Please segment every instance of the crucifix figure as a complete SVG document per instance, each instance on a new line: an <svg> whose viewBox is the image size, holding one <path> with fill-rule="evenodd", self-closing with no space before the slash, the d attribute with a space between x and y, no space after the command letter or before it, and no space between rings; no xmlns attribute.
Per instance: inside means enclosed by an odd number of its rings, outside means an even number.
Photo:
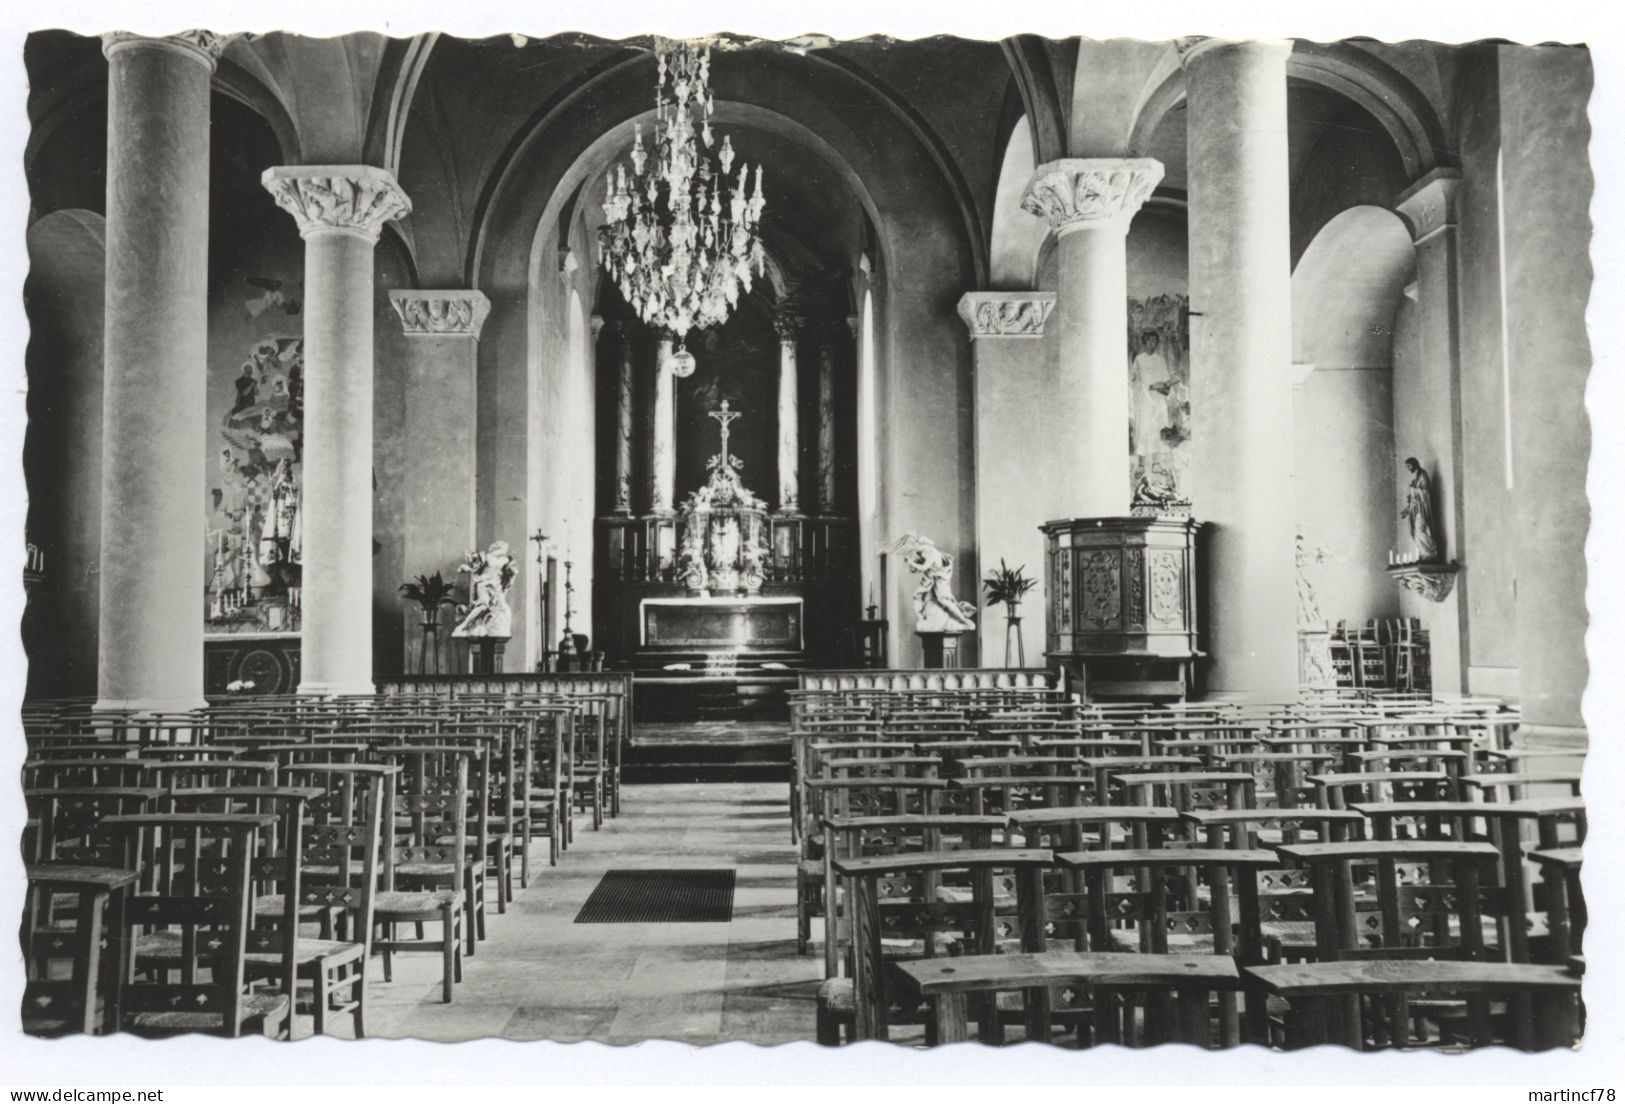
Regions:
<svg viewBox="0 0 1625 1104"><path fill-rule="evenodd" d="M723 399L719 410L711 412L707 415L719 422L721 439L720 454L720 463L723 470L727 470L729 462L728 451L728 444L730 433L730 425L732 421L742 416L741 412L731 411L728 399Z"/></svg>

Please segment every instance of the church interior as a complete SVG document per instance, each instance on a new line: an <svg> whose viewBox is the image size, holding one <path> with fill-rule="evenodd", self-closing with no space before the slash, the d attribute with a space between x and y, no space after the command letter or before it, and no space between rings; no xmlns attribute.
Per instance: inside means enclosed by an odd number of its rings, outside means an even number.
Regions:
<svg viewBox="0 0 1625 1104"><path fill-rule="evenodd" d="M1586 628L1592 58L1584 47L1341 41L636 38L36 33L28 36L27 491L24 1028L32 1033L813 1042L1010 1043L1390 1048L1570 1047L1581 1035Z"/></svg>

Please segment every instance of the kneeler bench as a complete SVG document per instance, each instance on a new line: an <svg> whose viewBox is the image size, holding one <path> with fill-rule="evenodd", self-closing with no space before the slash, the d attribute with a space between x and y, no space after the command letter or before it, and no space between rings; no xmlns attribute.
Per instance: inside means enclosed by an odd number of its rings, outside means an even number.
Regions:
<svg viewBox="0 0 1625 1104"><path fill-rule="evenodd" d="M1104 989L1172 991L1179 1009L1175 1022L1166 1025L1170 1040L1207 1046L1210 1038L1208 1007L1210 993L1240 989L1242 981L1232 958L1210 955L1133 954L1105 952L1044 952L899 962L894 968L934 1006L938 1043L966 1041L969 994L988 994L1017 989L1078 990ZM1050 1041L1049 1007L1028 1007L1026 1028L1028 1041ZM1098 1042L1122 1042L1097 1032ZM1107 1016L1097 1027L1108 1030L1113 1018Z"/></svg>
<svg viewBox="0 0 1625 1104"><path fill-rule="evenodd" d="M1337 1041L1356 1049L1368 1049L1361 1016L1336 1015L1336 1003L1349 999L1423 999L1508 997L1511 1039L1499 1039L1490 1033L1487 1018L1473 1025L1471 1043L1475 1047L1505 1041L1529 1051L1572 1046L1580 1035L1579 974L1563 966L1466 961L1366 959L1249 967L1248 976L1288 1003L1286 1046L1290 1049ZM1390 1039L1390 1045L1405 1046L1409 1039Z"/></svg>

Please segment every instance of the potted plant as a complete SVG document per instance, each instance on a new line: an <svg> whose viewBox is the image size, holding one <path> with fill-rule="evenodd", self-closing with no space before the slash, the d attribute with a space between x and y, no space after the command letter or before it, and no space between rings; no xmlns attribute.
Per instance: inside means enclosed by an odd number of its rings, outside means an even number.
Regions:
<svg viewBox="0 0 1625 1104"><path fill-rule="evenodd" d="M398 589L403 598L417 602L422 610L422 625L427 628L438 624L438 612L441 607L453 604L455 596L454 585L444 580L441 572L437 570L432 576L419 575L415 580L401 584Z"/></svg>
<svg viewBox="0 0 1625 1104"><path fill-rule="evenodd" d="M420 625L422 633L418 662L418 674L428 673L430 663L428 656L432 647L434 654L433 667L436 674L440 673L441 659L438 631L438 618L441 607L455 605L455 586L444 579L442 573L438 570L431 576L420 575L414 580L402 584L397 588L403 598L418 603L421 609Z"/></svg>
<svg viewBox="0 0 1625 1104"><path fill-rule="evenodd" d="M1005 605L1007 616L1007 628L1005 646L1005 665L1010 666L1011 636L1014 632L1019 666L1025 666L1024 645L1020 630L1019 606L1025 595L1036 585L1037 581L1026 576L1024 565L1011 570L1001 557L999 569L984 578L983 583L987 595L986 606L991 607L1001 603Z"/></svg>

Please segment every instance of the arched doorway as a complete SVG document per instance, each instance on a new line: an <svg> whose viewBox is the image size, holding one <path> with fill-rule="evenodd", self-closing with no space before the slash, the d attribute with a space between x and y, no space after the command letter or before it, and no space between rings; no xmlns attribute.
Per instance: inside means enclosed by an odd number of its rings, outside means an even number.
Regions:
<svg viewBox="0 0 1625 1104"><path fill-rule="evenodd" d="M1415 276L1415 256L1409 233L1395 213L1375 206L1356 206L1333 217L1310 242L1292 275L1295 464L1294 506L1301 548L1300 627L1398 616L1398 592L1384 570L1395 532L1393 509L1395 472L1394 377L1396 323L1406 287Z"/></svg>

